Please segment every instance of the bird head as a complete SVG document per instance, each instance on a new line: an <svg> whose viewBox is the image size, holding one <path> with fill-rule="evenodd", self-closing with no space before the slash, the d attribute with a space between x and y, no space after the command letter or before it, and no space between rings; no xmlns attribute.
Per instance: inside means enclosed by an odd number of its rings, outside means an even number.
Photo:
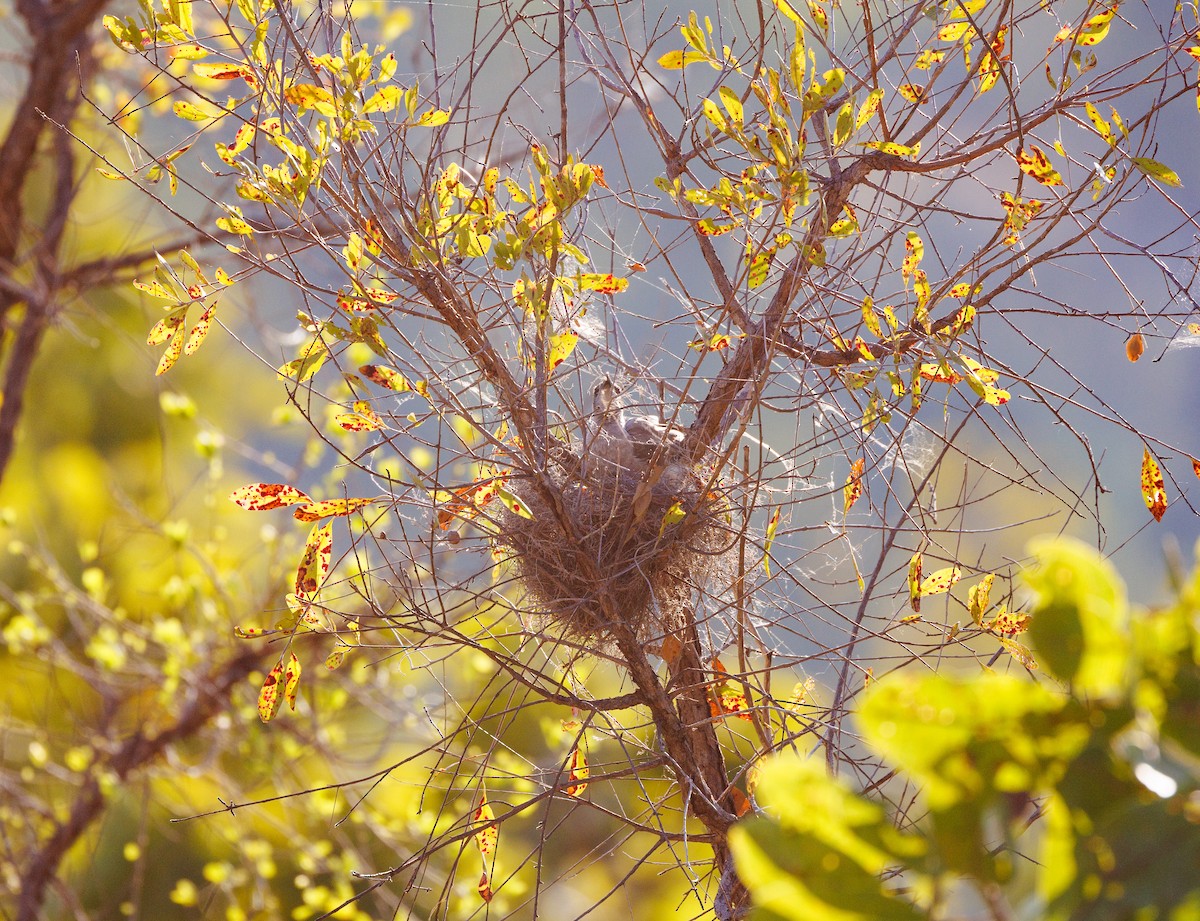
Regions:
<svg viewBox="0 0 1200 921"><path fill-rule="evenodd" d="M612 408L617 396L620 392L608 377L604 377L593 389L593 412L598 415L606 415Z"/></svg>

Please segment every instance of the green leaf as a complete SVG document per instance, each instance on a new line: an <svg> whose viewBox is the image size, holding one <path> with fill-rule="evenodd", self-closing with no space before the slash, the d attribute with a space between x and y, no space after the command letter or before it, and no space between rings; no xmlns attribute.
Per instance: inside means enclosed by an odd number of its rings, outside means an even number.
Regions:
<svg viewBox="0 0 1200 921"><path fill-rule="evenodd" d="M1056 677L1071 684L1081 694L1104 696L1118 693L1125 688L1130 662L1127 604L1123 587L1113 567L1092 548L1080 542L1064 539L1034 541L1030 546L1036 562L1024 573L1026 583L1037 595L1029 636L1040 660Z"/></svg>
<svg viewBox="0 0 1200 921"><path fill-rule="evenodd" d="M757 817L741 822L731 830L730 843L740 876L750 891L756 906L766 917L811 921L815 919L913 921L924 916L910 903L883 885L881 875L889 866L909 864L925 854L925 839L897 831L887 820L881 807L853 792L827 774L823 763L788 755L767 760L761 772L755 797L770 817Z"/></svg>
<svg viewBox="0 0 1200 921"><path fill-rule="evenodd" d="M1176 172L1165 165L1150 158L1134 157L1132 161L1135 167L1149 178L1164 185L1175 188L1182 188L1183 184Z"/></svg>

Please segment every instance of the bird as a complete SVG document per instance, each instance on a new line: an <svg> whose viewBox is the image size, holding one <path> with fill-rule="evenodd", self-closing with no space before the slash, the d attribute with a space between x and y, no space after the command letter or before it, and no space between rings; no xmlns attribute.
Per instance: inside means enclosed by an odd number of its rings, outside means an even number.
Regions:
<svg viewBox="0 0 1200 921"><path fill-rule="evenodd" d="M683 430L664 421L656 415L641 414L629 416L617 402L621 390L606 376L593 389L593 407L588 429L587 459L601 461L604 465L640 474L646 470L649 463L656 453L666 446L665 459L676 453L671 450L682 444L685 434ZM669 464L668 469L680 467L672 479L678 479L685 471L681 464Z"/></svg>

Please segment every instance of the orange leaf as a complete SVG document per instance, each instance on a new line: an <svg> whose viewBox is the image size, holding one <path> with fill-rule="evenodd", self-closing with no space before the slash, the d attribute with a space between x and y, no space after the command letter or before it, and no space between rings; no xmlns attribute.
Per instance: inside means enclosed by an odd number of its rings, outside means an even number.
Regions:
<svg viewBox="0 0 1200 921"><path fill-rule="evenodd" d="M1197 478L1200 478L1200 461L1194 458L1191 458L1191 462L1193 467L1193 471Z"/></svg>
<svg viewBox="0 0 1200 921"><path fill-rule="evenodd" d="M276 664L264 681L258 697L258 712L262 722L267 724L277 713L281 705L280 689L279 685L283 674L283 666L281 662Z"/></svg>
<svg viewBox="0 0 1200 921"><path fill-rule="evenodd" d="M325 517L338 516L346 516L377 500L370 498L352 498L350 499L337 499L311 502L296 509L293 514L295 519L305 522L313 522Z"/></svg>
<svg viewBox="0 0 1200 921"><path fill-rule="evenodd" d="M484 871L477 886L477 890L482 900L486 903L490 903L494 895L490 886L490 882L486 871Z"/></svg>
<svg viewBox="0 0 1200 921"><path fill-rule="evenodd" d="M741 817L745 815L751 811L753 807L749 799L740 789L735 786L730 788L731 796L736 816Z"/></svg>
<svg viewBox="0 0 1200 921"><path fill-rule="evenodd" d="M580 797L588 786L587 780L590 775L586 755L578 744L572 753L569 770L569 778L571 783L566 789L567 796Z"/></svg>
<svg viewBox="0 0 1200 921"><path fill-rule="evenodd" d="M1148 509L1156 521L1161 521L1167 508L1168 502L1165 491L1164 479L1158 463L1147 448L1144 452L1141 474L1141 487L1143 498Z"/></svg>
<svg viewBox="0 0 1200 921"><path fill-rule="evenodd" d="M254 511L270 510L294 504L312 502L308 496L294 487L284 484L253 483L236 489L230 496L230 500L244 509Z"/></svg>
<svg viewBox="0 0 1200 921"><path fill-rule="evenodd" d="M671 667L679 658L683 650L682 643L676 635L672 634L668 634L663 640L660 651L660 657Z"/></svg>
<svg viewBox="0 0 1200 921"><path fill-rule="evenodd" d="M848 513L857 500L861 497L863 490L861 479L866 461L861 457L852 463L851 470L843 488L844 500L844 515Z"/></svg>
<svg viewBox="0 0 1200 921"><path fill-rule="evenodd" d="M300 595L311 595L319 589L330 571L332 547L332 521L324 526L314 525L307 540L304 552L296 574L295 583L295 594Z"/></svg>
<svg viewBox="0 0 1200 921"><path fill-rule="evenodd" d="M1144 338L1140 332L1130 336L1125 345L1125 349L1127 357L1130 362L1136 362L1144 354L1145 348Z"/></svg>

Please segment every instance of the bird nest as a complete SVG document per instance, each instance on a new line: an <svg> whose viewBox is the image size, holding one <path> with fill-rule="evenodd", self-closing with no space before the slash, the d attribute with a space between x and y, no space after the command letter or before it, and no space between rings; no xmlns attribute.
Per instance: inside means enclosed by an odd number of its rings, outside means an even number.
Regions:
<svg viewBox="0 0 1200 921"><path fill-rule="evenodd" d="M526 594L525 603L541 626L553 627L579 641L593 644L610 639L617 628L625 627L645 643L674 632L695 612L698 592L718 593L731 585L736 571L736 540L731 526L730 505L723 495L706 491L696 476L688 475L686 483L648 489L627 472L590 475L587 483L565 477L558 484L554 503L525 489L520 496L532 515L530 519L508 511L498 518L494 542L506 551Z"/></svg>

